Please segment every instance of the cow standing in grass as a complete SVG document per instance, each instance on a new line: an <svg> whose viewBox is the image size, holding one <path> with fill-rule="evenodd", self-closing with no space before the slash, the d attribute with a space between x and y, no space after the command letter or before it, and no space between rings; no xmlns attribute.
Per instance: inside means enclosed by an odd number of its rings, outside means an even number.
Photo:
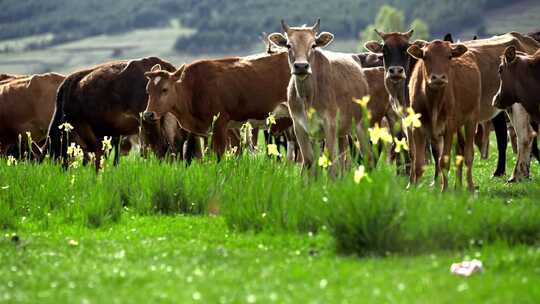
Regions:
<svg viewBox="0 0 540 304"><path fill-rule="evenodd" d="M145 89L147 80L144 73L150 70L153 65L160 64L169 71L174 71L174 66L156 57L150 57L137 60L110 62L92 68L76 72L68 76L58 90L55 113L48 129L49 143L45 145L44 150L49 151L54 159L63 158L66 165L67 159L68 136L82 146L85 151L96 153L95 162L96 170L99 170L102 153L102 142L105 137L112 137L115 154L115 165L119 160L119 137L139 134L141 123L140 114L146 108L147 96ZM147 143L160 140L161 131L154 129L154 136L148 137L142 141ZM59 128L65 123L69 123L74 127L72 134L68 135ZM142 128L162 128L163 122L155 124L145 123Z"/></svg>
<svg viewBox="0 0 540 304"><path fill-rule="evenodd" d="M319 33L320 21L318 20L313 27L290 27L282 20L283 33L274 33L269 36L269 40L277 46L287 48L291 76L288 88L287 98L296 137L300 147L304 166L311 166L314 161L314 156L308 123L308 109L313 108L322 118L327 148L330 154L331 161L338 161L338 150L336 146L336 138L339 142L339 150L342 155L346 155L348 148L347 136L351 130L353 119L357 122L359 136L365 133L361 128L361 111L359 106L352 102L352 98L359 98L369 94L369 89L360 65L355 59L353 54L347 54L324 51L320 49L331 43L334 37L331 33L325 32Z"/></svg>
<svg viewBox="0 0 540 304"><path fill-rule="evenodd" d="M43 144L46 137L48 127L55 108L56 91L66 76L53 73L42 74L25 77L15 77L5 78L0 85L0 154L9 154L20 157L19 152L25 151L28 152L28 146L30 138L26 135L28 131L34 143ZM21 146L21 151L19 151L19 143Z"/></svg>
<svg viewBox="0 0 540 304"><path fill-rule="evenodd" d="M472 171L474 155L474 136L480 112L481 82L480 71L472 54L464 55L468 49L462 44L454 45L439 39L421 48L413 44L408 49L408 53L419 61L413 70L409 87L411 106L415 112L421 114L422 127L412 129L413 143L413 167L411 171L411 183L416 184L422 175L425 163L426 137L437 143L442 142L442 149L438 161L438 165L442 173L442 190L446 190L448 186L448 175L451 149L455 135L461 132L460 128L464 125L464 158L467 169L467 181L469 190L474 191ZM457 161L458 168L457 173L456 185L461 184L461 162Z"/></svg>
<svg viewBox="0 0 540 304"><path fill-rule="evenodd" d="M536 123L540 123L540 50L531 55L522 52L518 52L514 46L510 46L505 49L504 55L501 58L501 63L499 67L500 81L500 87L493 99L493 105L502 109L512 106L516 102L522 104L532 118Z"/></svg>

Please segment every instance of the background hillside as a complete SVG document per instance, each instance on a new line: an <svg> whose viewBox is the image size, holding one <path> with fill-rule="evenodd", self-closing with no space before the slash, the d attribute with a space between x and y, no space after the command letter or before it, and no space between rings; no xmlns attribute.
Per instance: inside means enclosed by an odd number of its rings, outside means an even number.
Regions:
<svg viewBox="0 0 540 304"><path fill-rule="evenodd" d="M151 55L161 56L176 63L202 57L217 57L226 54L245 54L262 49L259 33L279 30L279 19L284 18L291 24L313 23L316 17L321 17L323 28L336 34L337 42L334 49L354 51L361 32L371 23L382 5L389 4L403 11L405 25L418 18L428 24L431 37L439 37L450 30L458 37L462 32L464 38L479 33L483 36L512 30L529 31L539 27L540 0L509 1L499 0L389 0L295 0L244 0L90 0L84 1L62 0L0 0L0 66L3 72L31 73L52 70L67 72L77 68L116 58L130 58Z"/></svg>

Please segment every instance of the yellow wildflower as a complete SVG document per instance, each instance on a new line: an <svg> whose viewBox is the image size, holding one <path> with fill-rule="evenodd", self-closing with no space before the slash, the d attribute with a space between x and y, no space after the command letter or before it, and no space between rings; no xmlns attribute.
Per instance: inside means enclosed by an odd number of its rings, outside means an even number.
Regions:
<svg viewBox="0 0 540 304"><path fill-rule="evenodd" d="M266 120L266 123L268 127L272 127L271 126L276 124L276 120L274 114L270 113L269 114L269 115Z"/></svg>
<svg viewBox="0 0 540 304"><path fill-rule="evenodd" d="M418 128L422 125L420 120L421 114L417 113L415 113L413 109L410 107L408 108L407 109L408 114L403 120L403 124L406 128L410 126L412 126L414 130L414 128Z"/></svg>
<svg viewBox="0 0 540 304"><path fill-rule="evenodd" d="M465 158L461 155L457 155L456 158L456 166L460 166L462 163L464 159Z"/></svg>
<svg viewBox="0 0 540 304"><path fill-rule="evenodd" d="M332 165L332 163L325 154L323 154L319 157L318 161L318 165L323 168L326 168Z"/></svg>
<svg viewBox="0 0 540 304"><path fill-rule="evenodd" d="M364 166L362 165L361 165L355 170L354 175L354 181L357 185L358 184L362 181L361 180L367 177L367 174Z"/></svg>
<svg viewBox="0 0 540 304"><path fill-rule="evenodd" d="M105 136L103 140L102 141L102 151L104 151L107 155L112 149L112 145L111 143L112 137Z"/></svg>
<svg viewBox="0 0 540 304"><path fill-rule="evenodd" d="M267 154L270 156L279 156L280 154L278 150L278 148L276 144L268 144L267 147Z"/></svg>
<svg viewBox="0 0 540 304"><path fill-rule="evenodd" d="M307 112L307 116L309 120L311 120L316 112L316 110L312 107L310 107Z"/></svg>
<svg viewBox="0 0 540 304"><path fill-rule="evenodd" d="M408 144L407 143L406 138L403 138L400 140L396 138L394 138L395 146L395 151L396 153L400 153L402 150L407 151L409 150Z"/></svg>
<svg viewBox="0 0 540 304"><path fill-rule="evenodd" d="M352 99L354 103L355 103L359 104L362 108L366 108L370 100L370 96L368 95L365 96L359 99L353 97Z"/></svg>
<svg viewBox="0 0 540 304"><path fill-rule="evenodd" d="M59 126L59 129L66 131L64 132L69 132L75 128L69 123L67 122L64 123Z"/></svg>
<svg viewBox="0 0 540 304"><path fill-rule="evenodd" d="M11 155L9 155L7 159L7 166L12 166L13 164L13 166L17 165L17 161L16 158L15 158Z"/></svg>
<svg viewBox="0 0 540 304"><path fill-rule="evenodd" d="M387 128L383 127L381 129L377 123L373 128L369 128L368 130L370 137L370 139L373 144L377 144L380 140L387 143L391 143L392 141L392 137Z"/></svg>

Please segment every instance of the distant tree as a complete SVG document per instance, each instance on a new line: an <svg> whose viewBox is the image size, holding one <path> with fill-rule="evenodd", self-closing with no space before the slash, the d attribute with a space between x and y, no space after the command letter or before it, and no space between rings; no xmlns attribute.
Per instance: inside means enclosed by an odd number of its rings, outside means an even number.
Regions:
<svg viewBox="0 0 540 304"><path fill-rule="evenodd" d="M378 40L381 38L376 34L375 29L385 32L401 32L406 31L410 28L414 29L416 39L423 39L427 40L430 36L429 27L426 23L418 18L414 19L409 28L405 27L404 12L398 9L388 5L383 5L380 9L373 24L369 24L360 35L360 39L359 50L364 50L363 46L365 42L372 40Z"/></svg>
<svg viewBox="0 0 540 304"><path fill-rule="evenodd" d="M374 29L381 31L404 31L404 13L401 11L391 6L387 5L383 5L380 9L377 15L373 24L368 25L362 33L360 37L363 42L371 40L376 40L379 38L375 32Z"/></svg>
<svg viewBox="0 0 540 304"><path fill-rule="evenodd" d="M417 18L411 23L410 28L415 30L414 31L414 35L415 39L419 39L428 40L430 36L429 27L425 22Z"/></svg>

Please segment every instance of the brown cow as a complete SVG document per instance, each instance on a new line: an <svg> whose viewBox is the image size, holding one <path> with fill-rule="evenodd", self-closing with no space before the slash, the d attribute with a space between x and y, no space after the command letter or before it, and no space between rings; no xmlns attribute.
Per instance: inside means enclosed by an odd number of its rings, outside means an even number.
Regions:
<svg viewBox="0 0 540 304"><path fill-rule="evenodd" d="M46 137L47 129L54 111L56 92L59 86L65 77L61 75L53 73L48 73L21 78L18 78L0 85L0 154L8 153L21 157L18 153L19 136L20 134L22 142L21 149L27 147L28 138L25 132L30 132L32 139L37 143L42 143Z"/></svg>
<svg viewBox="0 0 540 304"><path fill-rule="evenodd" d="M540 47L539 43L530 37L514 32L499 36L495 36L487 39L474 40L463 42L475 56L477 64L481 71L482 91L480 117L480 121L485 121L497 115L500 111L492 106L493 97L499 88L499 83L498 68L500 60L500 56L508 46L514 46L517 50L532 54ZM517 181L529 175L529 167L532 143L534 136L534 132L529 122L528 114L520 104L514 104L507 112L514 127L518 138L518 158L509 182ZM505 128L505 139L506 141L506 126Z"/></svg>
<svg viewBox="0 0 540 304"><path fill-rule="evenodd" d="M426 136L434 142L442 142L442 152L437 163L442 173L442 191L446 190L448 186L448 173L450 161L450 155L453 138L463 125L465 129L464 157L467 168L467 181L470 192L474 190L472 171L474 155L474 139L476 124L479 120L480 109L481 83L480 71L472 54L463 55L467 52L467 47L462 44L451 44L445 41L436 40L422 47L413 45L408 48L408 53L419 61L413 71L409 85L411 105L415 112L421 114L422 127L413 129L413 170L411 170L411 184L417 183L422 175L425 162L425 154ZM461 184L461 169L458 169L457 184ZM457 166L461 167L458 160Z"/></svg>
<svg viewBox="0 0 540 304"><path fill-rule="evenodd" d="M206 136L213 125L212 147L219 157L224 154L227 144L227 130L231 121L242 122L252 119L264 120L280 102L286 101L286 91L289 75L289 70L278 67L287 67L287 56L284 52L276 54L258 54L253 56L197 61L191 64L182 66L175 72L168 72L157 65L145 75L150 78L147 89L149 95L148 106L144 115L145 120L152 121L160 118L164 113L171 112L176 116L183 128L198 135Z"/></svg>
<svg viewBox="0 0 540 304"><path fill-rule="evenodd" d="M522 104L534 121L540 123L540 49L531 55L516 51L515 46L510 46L505 49L504 55L501 58L501 63L499 67L500 81L499 89L493 100L493 105L502 109L512 106L516 102Z"/></svg>
<svg viewBox="0 0 540 304"><path fill-rule="evenodd" d="M67 122L74 127L74 132L80 144L86 148L85 152L92 152L96 154L95 160L96 170L98 170L102 153L101 144L104 137L111 136L114 142L115 154L115 161L116 165L119 159L118 146L120 136L139 134L140 118L139 113L143 112L146 107L147 97L145 90L147 80L143 74L153 66L159 64L169 71L174 71L174 66L156 57L150 57L137 60L110 62L88 69L76 72L67 77L58 90L55 113L50 125L48 135L51 143L44 147L49 148L52 155L55 159L62 157L66 160L66 147L68 143L65 134L60 130L60 126ZM142 128L152 128L160 125L145 124Z"/></svg>
<svg viewBox="0 0 540 304"><path fill-rule="evenodd" d="M339 150L342 155L347 155L348 146L347 135L350 134L353 118L357 123L358 133L361 137L365 133L361 128L361 111L358 105L351 102L354 97L359 98L369 94L368 85L361 68L354 55L319 50L332 42L334 36L330 33L326 32L319 33L320 19L311 27L289 27L282 19L282 28L285 34L279 33L272 33L269 38L275 45L288 48L291 77L288 90L288 103L293 123L295 134L299 144L304 165L309 166L313 163L314 158L308 126L307 108L314 108L322 118L326 142L326 146L330 153L330 159L336 162L338 155L338 149L336 149L336 134L339 141Z"/></svg>

